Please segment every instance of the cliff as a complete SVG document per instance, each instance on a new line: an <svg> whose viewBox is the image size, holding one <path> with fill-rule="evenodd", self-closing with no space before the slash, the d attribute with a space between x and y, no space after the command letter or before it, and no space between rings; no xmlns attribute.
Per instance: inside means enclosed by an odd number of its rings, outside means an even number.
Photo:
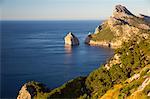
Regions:
<svg viewBox="0 0 150 99"><path fill-rule="evenodd" d="M18 97L30 97L27 99L36 98L46 99L49 98L68 98L91 99L99 99L97 98L106 99L143 99L150 99L150 35L149 22L142 18L137 17L128 10L123 6L117 5L114 12L112 17L107 20L101 25L97 28L95 33L90 35L86 39L86 43L91 44L93 43L99 45L109 46L115 48L115 52L113 57L112 57L104 64L97 69L92 72L86 77L79 77L75 79L71 80L67 82L63 85L55 89L49 90L35 82L30 83L26 83L21 89ZM35 90L29 91L25 86L27 85L33 85L32 89Z"/></svg>
<svg viewBox="0 0 150 99"><path fill-rule="evenodd" d="M86 38L85 43L89 44L90 45L94 45L105 46L113 48L117 48L121 47L121 46L123 42L127 42L131 39L132 39L137 36L137 35L142 37L147 38L148 36L147 32L149 31L150 27L149 21L146 21L150 18L147 16L146 16L140 17L136 16L129 11L126 7L121 5L117 5L116 7L115 5L115 9L112 16L107 20L106 20L100 25L95 29L95 32ZM142 14L140 15L142 16Z"/></svg>

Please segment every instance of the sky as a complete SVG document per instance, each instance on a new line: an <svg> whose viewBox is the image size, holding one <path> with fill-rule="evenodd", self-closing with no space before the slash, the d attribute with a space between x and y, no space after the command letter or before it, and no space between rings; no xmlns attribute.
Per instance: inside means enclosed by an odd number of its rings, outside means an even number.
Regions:
<svg viewBox="0 0 150 99"><path fill-rule="evenodd" d="M0 0L0 16L1 20L96 20L105 19L112 15L115 5L120 4L125 6L133 13L137 15L140 13L147 14L145 15L150 15L150 0Z"/></svg>

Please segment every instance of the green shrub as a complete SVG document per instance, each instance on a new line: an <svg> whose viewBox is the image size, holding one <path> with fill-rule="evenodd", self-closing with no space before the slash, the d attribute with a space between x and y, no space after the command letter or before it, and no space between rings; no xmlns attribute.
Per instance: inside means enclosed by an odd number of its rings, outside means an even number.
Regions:
<svg viewBox="0 0 150 99"><path fill-rule="evenodd" d="M123 71L125 70L118 65L114 65L110 68L109 72L110 78L111 76L112 81L114 84L119 83L122 81L125 81L123 80L127 79L128 73L127 72L129 71Z"/></svg>
<svg viewBox="0 0 150 99"><path fill-rule="evenodd" d="M97 95L103 95L108 89L112 87L112 81L108 71L102 66L101 67L91 73L90 74L87 78L86 81L86 85L88 89L92 92L98 92L99 94Z"/></svg>
<svg viewBox="0 0 150 99"><path fill-rule="evenodd" d="M49 93L48 94L48 98L76 98L81 96L85 94L83 93L87 93L86 89L85 82L86 77L80 77L76 78L72 80L69 81L60 87L57 88L53 90Z"/></svg>

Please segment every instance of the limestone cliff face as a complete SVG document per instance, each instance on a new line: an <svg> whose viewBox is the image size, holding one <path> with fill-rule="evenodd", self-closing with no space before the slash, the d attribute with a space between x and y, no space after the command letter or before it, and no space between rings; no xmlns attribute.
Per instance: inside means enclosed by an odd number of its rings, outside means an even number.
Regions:
<svg viewBox="0 0 150 99"><path fill-rule="evenodd" d="M65 40L65 44L68 45L79 45L79 40L78 39L73 33L69 32L65 37L64 40Z"/></svg>
<svg viewBox="0 0 150 99"><path fill-rule="evenodd" d="M112 16L108 19L101 24L103 25L98 26L93 34L90 35L90 38L88 37L87 36L88 40L86 38L85 42L90 45L96 45L105 46L113 48L116 48L121 47L122 43L124 42L128 42L128 40L133 38L138 35L139 36L145 38L147 38L149 34L145 33L150 30L150 26L149 21L147 21L149 18L145 16L141 17L138 17L131 13L125 6L117 5L115 8L115 9Z"/></svg>

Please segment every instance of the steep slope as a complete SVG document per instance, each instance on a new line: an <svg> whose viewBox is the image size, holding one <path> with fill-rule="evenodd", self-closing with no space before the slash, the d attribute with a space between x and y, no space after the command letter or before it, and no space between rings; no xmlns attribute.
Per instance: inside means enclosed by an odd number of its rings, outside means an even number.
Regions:
<svg viewBox="0 0 150 99"><path fill-rule="evenodd" d="M128 41L128 43L124 43L122 48L117 49L114 56L103 66L102 66L98 69L94 71L88 76L86 80L86 84L87 88L91 91L91 96L94 98L99 98L102 96L103 99L112 99L110 96L117 94L114 96L118 98L118 96L123 94L124 95L123 99L126 96L131 96L128 94L137 91L136 87L137 88L141 86L140 85L147 79L149 81L150 81L149 77L150 77L149 73L147 73L150 69L149 64L150 66L150 37L147 39L142 39L142 37L140 42L137 42L133 40ZM147 92L142 94L144 94L144 96L147 96L150 89L148 86L146 86L144 86L149 88ZM131 79L130 83L125 81L127 80L128 82L128 79ZM145 72L143 72L144 68L147 68ZM127 86L128 86L132 88L129 90ZM149 86L150 82L148 82L148 84ZM132 84L131 82L132 80L133 82ZM129 92L131 91L132 89L132 92ZM106 94L106 95L103 94L107 93ZM140 77L139 75L140 73Z"/></svg>
<svg viewBox="0 0 150 99"><path fill-rule="evenodd" d="M20 91L19 97L24 97L35 98L39 99L40 98L44 99L49 98L70 98L91 99L91 98L95 99L99 98L104 99L127 99L125 98L133 99L133 98L137 99L150 98L150 34L149 23L143 18L139 18L134 15L128 10L123 6L117 5L114 12L112 17L107 20L100 26L96 30L94 34L89 35L86 39L86 43L91 44L95 44L109 46L115 48L115 52L113 57L112 57L103 65L89 74L87 77L79 77L75 79L69 81L63 85L57 88L51 90L44 87L40 84L35 82L30 83L30 82L25 84ZM24 86L28 86L29 84L30 88L25 88ZM32 89L34 90L27 90ZM23 96L26 95L28 96Z"/></svg>
<svg viewBox="0 0 150 99"><path fill-rule="evenodd" d="M149 99L150 97L150 65L148 65L146 66L137 73L133 75L133 76L129 78L125 81L123 83L114 85L113 88L112 88L105 93L101 98L102 99L119 99L117 98L122 99L126 98L129 99Z"/></svg>

